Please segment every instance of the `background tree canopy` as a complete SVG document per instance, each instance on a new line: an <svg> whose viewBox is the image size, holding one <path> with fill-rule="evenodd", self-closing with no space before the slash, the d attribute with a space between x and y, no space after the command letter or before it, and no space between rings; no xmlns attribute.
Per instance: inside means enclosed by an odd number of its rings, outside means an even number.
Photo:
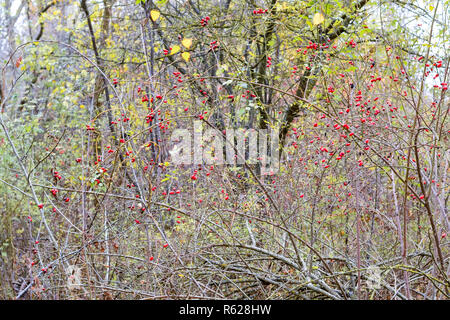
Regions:
<svg viewBox="0 0 450 320"><path fill-rule="evenodd" d="M450 268L448 200L449 184L449 0L345 0L159 0L4 0L0 9L1 110L0 153L0 298L5 299L388 299L449 299ZM178 141L171 138L176 129L192 130L195 121L222 138L234 130L275 131L279 151L267 154L279 160L279 170L267 173L261 164L248 161L251 140L243 141L248 151L236 155L236 164L216 165L208 162L177 164L171 152ZM212 150L209 140L191 150L218 155L234 150L239 142L233 138L230 146Z"/></svg>

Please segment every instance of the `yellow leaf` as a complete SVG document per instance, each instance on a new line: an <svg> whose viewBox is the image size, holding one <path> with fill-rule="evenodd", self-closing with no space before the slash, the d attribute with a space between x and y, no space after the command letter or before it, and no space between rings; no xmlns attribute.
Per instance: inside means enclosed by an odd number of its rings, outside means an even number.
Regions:
<svg viewBox="0 0 450 320"><path fill-rule="evenodd" d="M192 43L192 39L190 39L186 38L182 40L182 44L185 48L189 49L191 47Z"/></svg>
<svg viewBox="0 0 450 320"><path fill-rule="evenodd" d="M320 13L319 12L315 14L313 18L313 23L314 25L318 25L324 22L324 16Z"/></svg>
<svg viewBox="0 0 450 320"><path fill-rule="evenodd" d="M151 10L150 15L153 22L154 20L154 22L159 18L160 14L161 13L157 10Z"/></svg>
<svg viewBox="0 0 450 320"><path fill-rule="evenodd" d="M79 108L84 109L85 107L85 105L81 104L79 107Z"/></svg>
<svg viewBox="0 0 450 320"><path fill-rule="evenodd" d="M190 53L188 52L183 52L181 56L182 56L183 59L187 62L189 61L190 57Z"/></svg>
<svg viewBox="0 0 450 320"><path fill-rule="evenodd" d="M171 55L175 54L180 51L181 47L180 49L180 46L176 45L172 47L170 55L171 53Z"/></svg>

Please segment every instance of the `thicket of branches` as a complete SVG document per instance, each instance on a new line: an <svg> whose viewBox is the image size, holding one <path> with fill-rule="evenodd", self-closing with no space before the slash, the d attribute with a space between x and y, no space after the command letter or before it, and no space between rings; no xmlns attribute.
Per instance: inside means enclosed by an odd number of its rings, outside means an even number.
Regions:
<svg viewBox="0 0 450 320"><path fill-rule="evenodd" d="M0 130L0 297L4 299L447 299L449 295L450 254L448 237L449 159L449 1L295 0L156 0L70 0L6 0L0 10L1 102ZM174 165L170 151L176 143L170 137L176 128L191 129L195 120L225 136L227 129L271 129L279 131L280 170L265 175L258 164L214 165L208 164Z"/></svg>

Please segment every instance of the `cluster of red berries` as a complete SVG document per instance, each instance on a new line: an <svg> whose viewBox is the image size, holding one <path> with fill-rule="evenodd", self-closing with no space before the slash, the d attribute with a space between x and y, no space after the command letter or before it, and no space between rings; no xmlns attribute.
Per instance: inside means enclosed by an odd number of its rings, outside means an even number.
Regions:
<svg viewBox="0 0 450 320"><path fill-rule="evenodd" d="M270 56L269 58L268 56L267 61L266 67L270 67L272 63L271 60L272 60Z"/></svg>
<svg viewBox="0 0 450 320"><path fill-rule="evenodd" d="M268 13L268 9L263 9L259 8L261 9L253 10L253 14L255 15L260 14L266 14Z"/></svg>
<svg viewBox="0 0 450 320"><path fill-rule="evenodd" d="M58 171L54 171L53 173L54 177L58 180L61 180L62 178L62 177L59 173Z"/></svg>
<svg viewBox="0 0 450 320"><path fill-rule="evenodd" d="M352 46L350 47L355 48L357 44L356 43L352 38L351 40L345 43L347 46Z"/></svg>
<svg viewBox="0 0 450 320"><path fill-rule="evenodd" d="M213 51L214 50L218 48L217 40L213 41L210 43L210 47Z"/></svg>
<svg viewBox="0 0 450 320"><path fill-rule="evenodd" d="M171 53L172 49L173 50L171 46L169 49L170 50L164 49L163 50L164 55L169 55L167 54Z"/></svg>
<svg viewBox="0 0 450 320"><path fill-rule="evenodd" d="M292 74L295 74L297 72L298 68L298 67L294 65L292 68L293 70L292 69Z"/></svg>
<svg viewBox="0 0 450 320"><path fill-rule="evenodd" d="M174 77L178 80L177 81L181 83L182 81L183 83L182 77L180 72L173 72ZM175 88L177 88L176 84L174 87Z"/></svg>
<svg viewBox="0 0 450 320"><path fill-rule="evenodd" d="M380 81L383 79L380 77L375 78L375 76L371 75L372 80L371 78L370 82L374 83L372 82Z"/></svg>
<svg viewBox="0 0 450 320"><path fill-rule="evenodd" d="M101 156L98 156L97 159L98 160L93 163L96 165L101 162L102 162L102 160Z"/></svg>
<svg viewBox="0 0 450 320"><path fill-rule="evenodd" d="M307 54L308 50L310 49L314 50L325 49L330 48L328 47L330 46L325 43L321 44L317 43L312 43L314 42L309 41L309 43L306 47L305 49L299 48L295 51L298 53L302 51L303 49L303 54ZM338 47L334 46L332 47L335 49ZM330 42L330 40L327 41Z"/></svg>
<svg viewBox="0 0 450 320"><path fill-rule="evenodd" d="M180 194L181 192L181 190L177 189L176 191L174 187L174 190L170 191L169 194L170 195ZM166 196L168 194L166 193L168 192L164 191L163 190L162 195Z"/></svg>
<svg viewBox="0 0 450 320"><path fill-rule="evenodd" d="M242 96L244 98L249 98L249 96L253 98L257 97L256 96L255 94L251 93L250 94L250 90L247 90L245 95L244 93Z"/></svg>
<svg viewBox="0 0 450 320"><path fill-rule="evenodd" d="M305 49L312 49L317 50L319 48L319 44L318 43L314 43L310 41L309 40L309 45L305 47L307 48Z"/></svg>
<svg viewBox="0 0 450 320"><path fill-rule="evenodd" d="M208 22L210 19L210 17L208 16L204 17L206 18L202 18L200 22L203 27L207 26Z"/></svg>

